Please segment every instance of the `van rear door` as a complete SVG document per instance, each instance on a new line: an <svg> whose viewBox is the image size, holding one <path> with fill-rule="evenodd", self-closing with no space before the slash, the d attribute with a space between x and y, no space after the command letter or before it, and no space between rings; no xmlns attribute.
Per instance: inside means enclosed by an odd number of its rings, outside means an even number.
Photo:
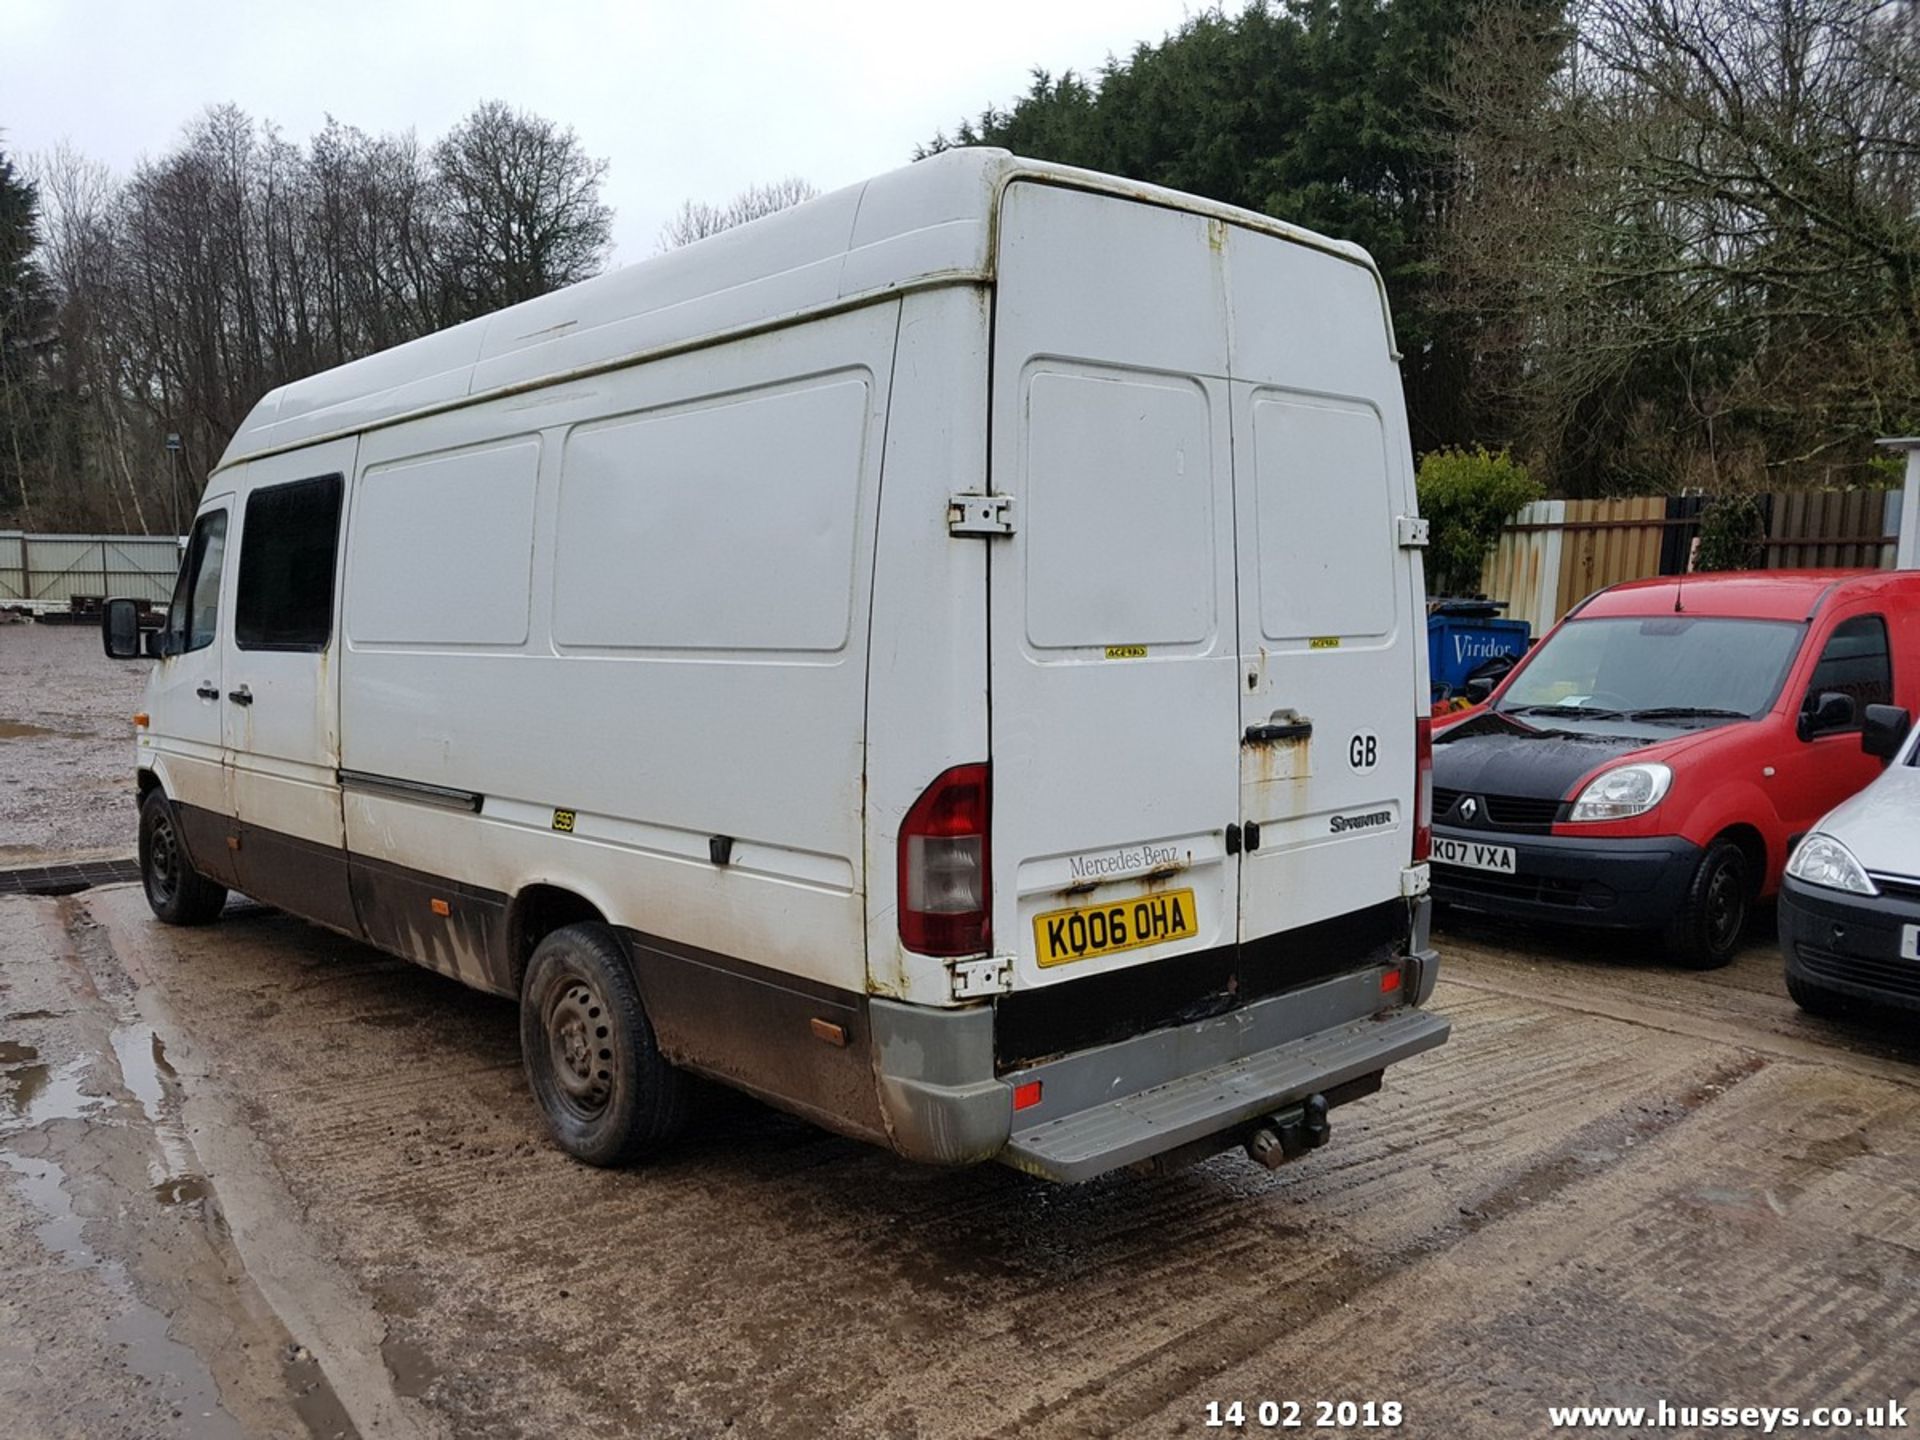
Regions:
<svg viewBox="0 0 1920 1440"><path fill-rule="evenodd" d="M1037 986L1235 942L1238 932L1238 864L1225 842L1239 815L1239 698L1225 296L1217 227L1197 216L1042 184L1014 183L1002 203L994 355L992 489L1015 497L1015 534L989 548L994 951L1013 956L1015 987Z"/></svg>
<svg viewBox="0 0 1920 1440"><path fill-rule="evenodd" d="M994 951L1012 956L1015 987L1039 985L1275 935L1369 908L1404 927L1401 886L1411 847L1417 647L1407 619L1415 599L1411 566L1395 537L1409 482L1398 379L1375 280L1364 265L1203 216L1034 182L1015 183L1002 202L994 353L992 489L1014 497L1015 532L989 549ZM1323 973L1386 936L1326 948L1301 937L1300 970Z"/></svg>
<svg viewBox="0 0 1920 1440"><path fill-rule="evenodd" d="M1410 632L1415 605L1413 560L1398 544L1397 515L1411 510L1408 447L1397 371L1376 281L1363 265L1269 235L1232 227L1227 243L1232 315L1231 396L1240 596L1241 809L1245 847L1241 872L1240 938L1246 942L1399 901L1411 853L1417 663L1423 638ZM1287 968L1321 969L1339 957L1278 957Z"/></svg>

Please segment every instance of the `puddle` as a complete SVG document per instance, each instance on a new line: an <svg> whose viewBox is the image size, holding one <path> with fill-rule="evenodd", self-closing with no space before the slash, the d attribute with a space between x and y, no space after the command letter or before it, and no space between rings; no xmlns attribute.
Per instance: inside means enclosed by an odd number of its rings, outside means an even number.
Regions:
<svg viewBox="0 0 1920 1440"><path fill-rule="evenodd" d="M34 1047L17 1042L0 1040L0 1066L13 1066L38 1059L38 1050Z"/></svg>
<svg viewBox="0 0 1920 1440"><path fill-rule="evenodd" d="M159 1154L149 1159L150 1193L165 1204L180 1204L204 1198L209 1191L178 1113L178 1106L169 1086L176 1073L166 1058L164 1041L147 1025L127 1025L115 1029L109 1037L127 1090L141 1106L155 1138Z"/></svg>
<svg viewBox="0 0 1920 1440"><path fill-rule="evenodd" d="M50 727L18 721L0 720L0 740L28 738L47 736L78 739L90 737L80 732L69 732L56 730Z"/></svg>
<svg viewBox="0 0 1920 1440"><path fill-rule="evenodd" d="M66 1187L64 1170L51 1160L24 1157L0 1149L0 1166L13 1173L21 1195L43 1218L35 1233L40 1243L70 1270L92 1273L120 1298L124 1310L106 1327L105 1336L123 1348L125 1366L169 1400L176 1412L197 1417L196 1434L209 1437L242 1436L241 1428L220 1405L216 1383L197 1353L169 1337L169 1317L135 1297L122 1264L96 1254L83 1237L83 1218L74 1212Z"/></svg>
<svg viewBox="0 0 1920 1440"><path fill-rule="evenodd" d="M76 1058L56 1068L42 1062L19 1064L0 1071L0 1100L12 1117L20 1121L18 1128L31 1128L54 1120L82 1118L96 1112L105 1102L99 1097L85 1094L81 1089L87 1067L84 1058ZM32 1047L18 1046L21 1051Z"/></svg>
<svg viewBox="0 0 1920 1440"><path fill-rule="evenodd" d="M424 1396L440 1372L423 1348L413 1343L389 1338L382 1341L381 1349L382 1357L393 1378L396 1394L411 1398Z"/></svg>
<svg viewBox="0 0 1920 1440"><path fill-rule="evenodd" d="M37 1009L10 1013L5 1017L5 1022L10 1023L45 1020L59 1018L66 1013L47 1009ZM0 1064L8 1063L3 1054L0 1054ZM6 1042L0 1042L0 1050L4 1049Z"/></svg>

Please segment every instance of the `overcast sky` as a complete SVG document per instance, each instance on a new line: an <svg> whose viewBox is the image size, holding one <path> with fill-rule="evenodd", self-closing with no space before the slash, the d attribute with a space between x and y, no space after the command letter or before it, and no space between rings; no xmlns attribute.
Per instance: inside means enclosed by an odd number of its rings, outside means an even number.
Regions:
<svg viewBox="0 0 1920 1440"><path fill-rule="evenodd" d="M424 141L436 138L481 99L499 98L574 126L589 152L610 161L605 196L615 208L619 262L654 254L659 227L689 197L720 203L752 183L798 174L826 191L907 162L917 142L1025 89L1030 68L1087 70L1177 26L1193 7L1179 0L973 0L935 7L894 0L816 0L792 5L725 0L634 0L629 3L366 0L0 0L0 142L16 154L45 150L64 140L121 171L170 147L185 123L210 102L230 101L304 139L330 115L370 132L414 129Z"/></svg>

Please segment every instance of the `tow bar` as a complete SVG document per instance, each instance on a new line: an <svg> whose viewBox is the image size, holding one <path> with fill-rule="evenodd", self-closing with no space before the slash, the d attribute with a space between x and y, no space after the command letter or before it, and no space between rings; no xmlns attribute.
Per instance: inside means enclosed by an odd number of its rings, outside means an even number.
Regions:
<svg viewBox="0 0 1920 1440"><path fill-rule="evenodd" d="M1307 1097L1298 1105L1276 1113L1257 1124L1248 1136L1245 1147L1250 1158L1269 1169L1276 1169L1283 1164L1327 1143L1330 1133L1327 1096L1316 1093Z"/></svg>

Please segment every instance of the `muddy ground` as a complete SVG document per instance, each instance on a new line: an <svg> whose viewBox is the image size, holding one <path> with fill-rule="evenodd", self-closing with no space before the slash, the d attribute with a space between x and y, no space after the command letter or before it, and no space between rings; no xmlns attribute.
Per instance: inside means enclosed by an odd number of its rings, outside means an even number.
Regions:
<svg viewBox="0 0 1920 1440"><path fill-rule="evenodd" d="M130 853L137 816L131 782L134 748L132 717L143 692L150 660L115 662L104 657L97 627L12 623L0 613L0 867L20 867L70 859Z"/></svg>
<svg viewBox="0 0 1920 1440"><path fill-rule="evenodd" d="M1764 933L1724 972L1679 974L1641 952L1545 932L1458 923L1441 937L1447 967L1435 1003L1456 1022L1449 1046L1393 1071L1384 1093L1336 1113L1332 1145L1273 1174L1231 1155L1176 1175L1058 1189L997 1168L930 1172L742 1101L713 1106L695 1138L657 1165L610 1174L572 1164L546 1144L519 1068L513 1008L273 912L236 901L216 927L184 932L152 924L137 888L119 885L60 898L0 897L0 1408L9 1436L1207 1435L1206 1402L1294 1400L1318 1401L1401 1402L1405 1435L1470 1437L1547 1434L1548 1403L1859 1404L1920 1400L1920 1042L1912 1025L1814 1022L1793 1009ZM1 789L21 752L0 748Z"/></svg>

